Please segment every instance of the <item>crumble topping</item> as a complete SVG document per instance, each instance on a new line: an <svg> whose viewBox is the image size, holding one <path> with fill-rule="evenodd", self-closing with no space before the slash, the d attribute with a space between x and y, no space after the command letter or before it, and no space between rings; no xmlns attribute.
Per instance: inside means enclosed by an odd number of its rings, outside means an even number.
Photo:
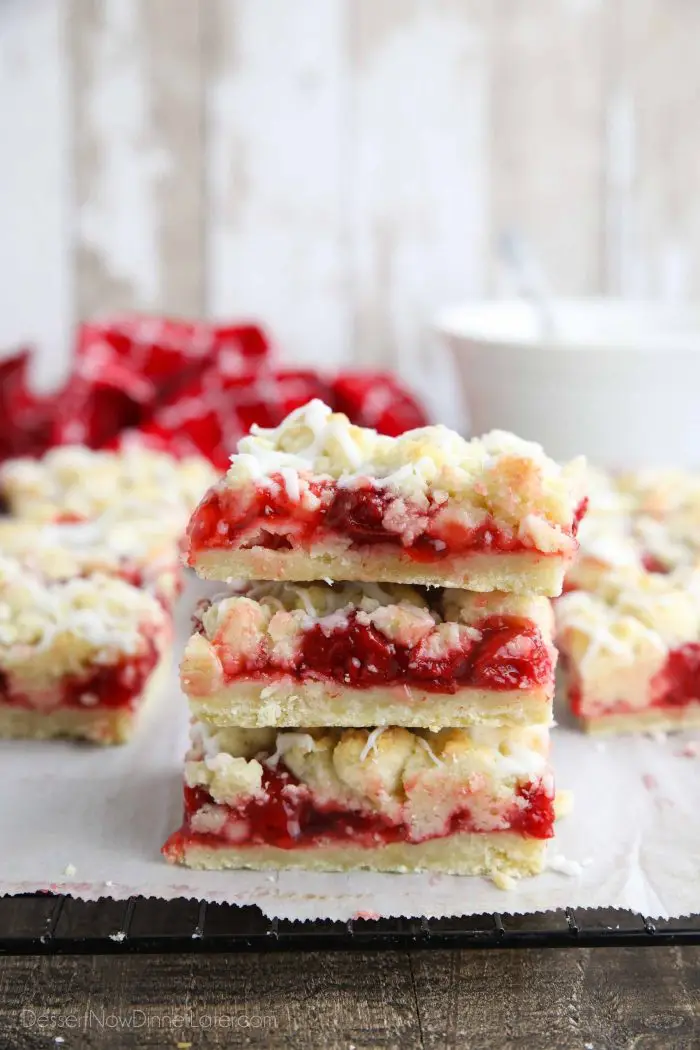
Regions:
<svg viewBox="0 0 700 1050"><path fill-rule="evenodd" d="M119 572L125 562L146 570L152 576L177 566L177 541L180 531L169 521L150 516L132 517L132 505L115 505L96 518L74 522L44 522L13 518L0 521L0 553L18 560L34 571L50 579L64 579L97 571L113 574Z"/></svg>
<svg viewBox="0 0 700 1050"><path fill-rule="evenodd" d="M206 788L216 803L234 804L241 798L248 798L259 793L261 789L263 769L258 761L248 761L242 757L235 757L226 752L221 752L216 755L199 761L185 761L185 780L189 787L201 786Z"/></svg>
<svg viewBox="0 0 700 1050"><path fill-rule="evenodd" d="M196 722L192 728L192 745L187 764L187 783L206 787L216 802L234 807L248 796L247 783L259 792L265 764L277 769L280 762L300 783L285 790L309 791L316 804L381 814L392 823L405 822L414 840L445 832L451 815L468 800L469 810L479 829L494 830L504 826L511 806L526 803L516 795L518 784L541 780L552 791L548 762L548 731L546 727L513 728L444 729L436 732L392 727L377 729L240 730L233 728L217 730ZM222 817L209 809L205 820L217 823Z"/></svg>
<svg viewBox="0 0 700 1050"><path fill-rule="evenodd" d="M214 468L202 457L187 457L179 461L165 453L133 447L120 451L96 451L80 446L62 446L49 451L41 459L17 458L0 465L0 488L8 500L13 513L34 519L49 520L61 515L91 517L124 500L147 507L152 515L157 507L162 517L164 507L179 514L180 525L184 527L187 517L215 477Z"/></svg>
<svg viewBox="0 0 700 1050"><path fill-rule="evenodd" d="M540 596L520 596L495 592L479 593L450 589L425 589L403 584L347 583L329 584L324 583L302 584L269 582L241 586L239 593L220 597L207 604L199 616L205 635L212 640L224 629L233 636L239 631L259 636L269 632L273 638L285 633L280 628L291 618L300 629L318 622L330 631L346 623L349 613L355 611L360 614L360 622L370 623L390 640L406 645L414 645L438 624L451 623L456 627L476 624L488 617L506 615L528 619L539 625L545 635L550 633L552 624L551 603Z"/></svg>
<svg viewBox="0 0 700 1050"><path fill-rule="evenodd" d="M312 510L317 497L308 489L308 479L313 476L335 479L342 488L370 482L376 487L389 489L398 498L389 505L383 525L390 531L404 533L407 528L422 530L420 511L428 508L428 493L438 506L452 500L472 511L477 521L489 514L544 545L543 550L559 550L562 544L561 529L570 529L580 499L580 460L563 468L547 457L540 446L499 430L469 441L442 425L423 427L393 438L351 424L345 415L335 413L319 400L313 400L288 415L276 429L252 428L250 436L242 439L223 483L236 489L252 483L269 484L271 474L279 474L291 499ZM404 502L410 500L411 514Z"/></svg>
<svg viewBox="0 0 700 1050"><path fill-rule="evenodd" d="M145 644L145 631L150 630L151 634L166 629L166 616L159 602L149 594L118 578L97 574L87 578L51 581L41 579L15 560L0 555L0 666L10 671L56 676L79 671L88 663L110 663L121 656L139 653Z"/></svg>

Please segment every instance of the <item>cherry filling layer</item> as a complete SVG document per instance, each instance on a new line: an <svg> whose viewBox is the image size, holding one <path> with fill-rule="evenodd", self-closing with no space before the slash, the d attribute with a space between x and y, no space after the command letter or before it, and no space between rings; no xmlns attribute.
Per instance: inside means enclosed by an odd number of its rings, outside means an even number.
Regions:
<svg viewBox="0 0 700 1050"><path fill-rule="evenodd" d="M159 651L154 641L149 639L146 651L138 656L129 656L112 665L90 668L82 675L68 675L58 679L48 687L43 686L38 694L21 690L13 680L12 673L0 671L0 703L19 707L52 712L59 708L67 708L83 710L108 709L135 709L140 696L159 659Z"/></svg>
<svg viewBox="0 0 700 1050"><path fill-rule="evenodd" d="M438 514L446 505L436 503L428 493L428 509L412 506L408 500L398 500L394 493L371 486L344 488L331 479L312 479L308 485L311 495L302 501L291 499L281 475L272 474L267 485L239 491L219 488L211 490L198 507L188 529L188 563L193 564L196 553L206 550L256 547L275 550L306 549L315 542L332 537L350 539L352 549L384 543L401 548L417 562L435 562L458 554L479 553L510 553L530 551L535 548L489 518L475 527ZM570 533L575 536L586 501L578 508ZM403 503L401 521L394 522L396 502Z"/></svg>
<svg viewBox="0 0 700 1050"><path fill-rule="evenodd" d="M553 651L547 647L536 624L525 618L510 616L492 616L476 624L480 636L462 641L459 647L452 648L437 656L430 652L433 632L416 645L410 646L391 641L371 624L359 622L355 611L348 614L347 623L330 630L319 622L303 632L297 652L286 664L272 663L262 642L258 652L244 658L228 649L224 642L215 637L213 643L223 667L225 680L230 683L240 679L283 677L290 674L300 680L329 680L360 689L386 685L406 685L437 693L452 693L467 687L501 691L542 687L552 684L554 671Z"/></svg>
<svg viewBox="0 0 700 1050"><path fill-rule="evenodd" d="M601 705L585 695L580 682L576 679L572 680L569 690L570 705L573 713L578 716L600 716L610 714L638 714L640 710L657 709L680 709L694 703L700 703L700 642L691 642L670 651L664 666L654 677L651 682L651 701L641 709L622 699L614 704Z"/></svg>
<svg viewBox="0 0 700 1050"><path fill-rule="evenodd" d="M166 854L179 855L185 845L198 845L209 848L232 846L271 846L284 849L293 849L335 844L374 848L396 842L411 842L410 829L403 823L393 823L381 815L355 812L332 805L319 804L291 773L283 769L272 770L264 766L262 796L249 798L238 807L219 807L228 812L227 820L219 833L201 833L192 829L192 818L204 805L217 805L205 789L186 787L184 823L181 829L170 837L163 850ZM554 822L554 798L540 780L519 785L511 802L503 802L498 829L537 839L552 838ZM429 837L440 838L459 833L473 833L484 831L472 819L467 798L463 806L453 813L440 833Z"/></svg>

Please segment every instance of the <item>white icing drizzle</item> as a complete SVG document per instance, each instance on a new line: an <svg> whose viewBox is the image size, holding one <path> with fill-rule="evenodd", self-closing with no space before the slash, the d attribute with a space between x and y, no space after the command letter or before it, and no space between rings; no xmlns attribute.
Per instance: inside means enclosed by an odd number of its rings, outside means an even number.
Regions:
<svg viewBox="0 0 700 1050"><path fill-rule="evenodd" d="M435 765L440 767L444 765L444 761L436 756L429 742L424 737L418 736L416 738L417 742L427 753Z"/></svg>
<svg viewBox="0 0 700 1050"><path fill-rule="evenodd" d="M317 611L313 603L307 590L302 587L296 587L294 588L303 606L304 610L313 620L317 615Z"/></svg>
<svg viewBox="0 0 700 1050"><path fill-rule="evenodd" d="M317 622L324 634L329 635L335 631L347 627L348 623L348 613L351 607L345 607L325 616L318 618Z"/></svg>
<svg viewBox="0 0 700 1050"><path fill-rule="evenodd" d="M502 778L519 777L539 778L548 770L549 726L530 727L526 734L520 733L511 733L490 727L479 727L470 728L469 733L475 745L493 750L495 773Z"/></svg>
<svg viewBox="0 0 700 1050"><path fill-rule="evenodd" d="M290 499L295 502L299 502L301 493L299 476L298 472L290 467L283 467L280 472L284 482L287 493Z"/></svg>
<svg viewBox="0 0 700 1050"><path fill-rule="evenodd" d="M190 737L192 745L192 749L197 752L201 752L205 759L212 759L220 752L221 748L218 736L215 730L207 724L202 722L196 721L191 724L190 729Z"/></svg>
<svg viewBox="0 0 700 1050"><path fill-rule="evenodd" d="M360 762L364 762L367 758L370 751L377 753L377 749L376 745L379 738L386 730L387 727L375 727L368 735L367 740L360 753Z"/></svg>
<svg viewBox="0 0 700 1050"><path fill-rule="evenodd" d="M264 759L264 763L271 768L276 768L280 761L289 750L298 749L305 754L314 751L316 746L314 739L310 734L301 732L286 732L277 734L275 745L275 751L268 758Z"/></svg>

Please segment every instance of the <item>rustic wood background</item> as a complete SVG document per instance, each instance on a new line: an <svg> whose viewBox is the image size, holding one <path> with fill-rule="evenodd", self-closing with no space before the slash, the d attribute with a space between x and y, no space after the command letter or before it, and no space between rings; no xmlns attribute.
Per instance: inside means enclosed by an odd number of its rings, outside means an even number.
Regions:
<svg viewBox="0 0 700 1050"><path fill-rule="evenodd" d="M588 948L528 950L212 955L167 955L163 957L72 957L0 959L0 1046L9 1050L48 1050L59 1033L63 1050L166 1050L240 1046L285 1050L575 1050L697 1050L700 1043L700 948ZM80 1017L79 1028L60 1027L55 1015ZM221 1014L235 1017L230 1027L219 1027ZM251 1027L237 1027L237 1016L250 1017ZM187 1010L196 1020L183 1022Z"/></svg>
<svg viewBox="0 0 700 1050"><path fill-rule="evenodd" d="M503 289L495 245L503 230L516 227L530 240L558 292L691 297L700 286L700 2L694 0L225 0L0 0L0 346L26 337L40 342L44 380L59 376L77 317L130 308L184 315L258 315L270 325L287 360L303 362L385 361L418 380L435 352L428 325L438 306Z"/></svg>
<svg viewBox="0 0 700 1050"><path fill-rule="evenodd" d="M398 952L99 957L0 957L0 1046L5 1050L129 1050L183 1050L240 1046L284 1050L525 1050L694 1050L700 1045L700 949L694 947ZM56 1015L80 1018L77 1028L62 1027ZM235 1018L229 1027L220 1027L221 1014ZM251 1027L238 1027L239 1016L250 1019ZM184 1021L187 1010L196 1020Z"/></svg>

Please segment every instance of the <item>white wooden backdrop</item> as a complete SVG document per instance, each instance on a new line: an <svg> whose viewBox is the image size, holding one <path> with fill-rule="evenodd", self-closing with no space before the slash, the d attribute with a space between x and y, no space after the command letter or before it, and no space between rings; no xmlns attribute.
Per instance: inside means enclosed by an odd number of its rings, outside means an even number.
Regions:
<svg viewBox="0 0 700 1050"><path fill-rule="evenodd" d="M0 346L28 338L41 346L41 380L59 377L77 318L126 307L188 315L259 316L269 324L287 360L332 365L349 360L395 365L412 381L433 386L438 368L428 322L444 303L500 290L502 283L495 247L500 231L516 225L536 250L558 293L600 292L684 298L697 294L700 278L700 1L687 0L0 0Z"/></svg>

